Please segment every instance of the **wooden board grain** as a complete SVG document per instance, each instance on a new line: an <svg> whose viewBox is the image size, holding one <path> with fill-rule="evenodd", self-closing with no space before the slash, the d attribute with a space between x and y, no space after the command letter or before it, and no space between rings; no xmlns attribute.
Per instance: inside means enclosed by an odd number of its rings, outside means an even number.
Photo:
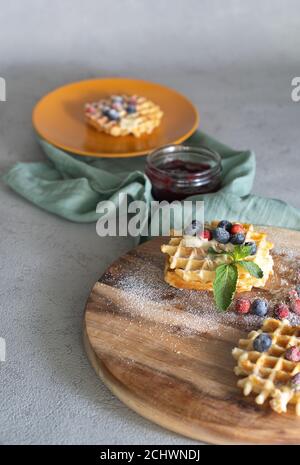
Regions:
<svg viewBox="0 0 300 465"><path fill-rule="evenodd" d="M253 397L245 398L236 386L237 378L233 372L235 363L230 352L237 343L239 338L252 328L261 324L260 319L252 316L240 316L231 311L225 315L210 310L213 305L212 294L195 291L179 290L169 287L163 280L164 257L160 251L161 238L157 238L134 249L111 265L93 288L86 306L84 322L84 338L87 354L98 375L119 399L141 415L168 429L197 440L220 444L298 444L300 440L300 419L295 417L292 410L282 416L274 413L266 403L263 407L255 405ZM276 246L273 253L275 261L275 275L269 288L294 285L300 254L300 232L273 228L264 228ZM252 291L251 295L263 295L269 299L269 289L262 291Z"/></svg>

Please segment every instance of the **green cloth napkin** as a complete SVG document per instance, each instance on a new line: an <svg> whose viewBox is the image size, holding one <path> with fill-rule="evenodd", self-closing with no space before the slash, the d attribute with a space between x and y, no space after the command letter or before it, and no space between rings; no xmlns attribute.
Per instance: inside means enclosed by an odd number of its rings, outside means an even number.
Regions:
<svg viewBox="0 0 300 465"><path fill-rule="evenodd" d="M118 206L118 195L120 191L128 194L129 199L151 201L151 183L144 173L145 157L132 158L100 159L91 159L71 155L51 145L40 139L41 146L47 156L48 162L18 163L4 176L4 180L10 187L28 200L41 208L74 222L96 222L100 215L95 210L99 201L111 200ZM219 152L222 158L223 174L222 187L217 193L189 197L192 199L205 201L205 220L223 218L266 225L272 225L300 229L300 211L282 201L250 195L255 174L255 154L250 151L235 151L201 132L197 131L185 144L203 145Z"/></svg>

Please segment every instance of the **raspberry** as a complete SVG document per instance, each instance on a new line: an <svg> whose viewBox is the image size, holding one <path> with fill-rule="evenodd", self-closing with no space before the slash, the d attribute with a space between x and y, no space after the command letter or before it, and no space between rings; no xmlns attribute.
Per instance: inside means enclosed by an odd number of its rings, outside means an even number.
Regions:
<svg viewBox="0 0 300 465"><path fill-rule="evenodd" d="M291 387L296 390L300 390L300 372L298 372L298 373L294 375L291 379Z"/></svg>
<svg viewBox="0 0 300 465"><path fill-rule="evenodd" d="M137 97L135 96L131 96L129 100L129 103L132 104L136 104L137 102Z"/></svg>
<svg viewBox="0 0 300 465"><path fill-rule="evenodd" d="M91 113L92 114L96 113L96 110L93 106L93 105L88 104L85 109L87 113Z"/></svg>
<svg viewBox="0 0 300 465"><path fill-rule="evenodd" d="M293 312L297 314L298 315L300 315L300 298L298 298L293 301L292 308Z"/></svg>
<svg viewBox="0 0 300 465"><path fill-rule="evenodd" d="M294 289L293 289L289 291L289 299L291 300L296 299L298 298L298 294L296 290Z"/></svg>
<svg viewBox="0 0 300 465"><path fill-rule="evenodd" d="M206 229L205 228L201 235L202 240L203 239L207 239L208 241L212 239L212 232L210 230Z"/></svg>
<svg viewBox="0 0 300 465"><path fill-rule="evenodd" d="M289 315L289 309L287 305L282 303L283 304L279 304L275 309L275 315L278 319L282 320L288 317Z"/></svg>
<svg viewBox="0 0 300 465"><path fill-rule="evenodd" d="M238 299L235 304L235 308L238 313L245 314L249 312L251 305L251 304L250 300L243 298L239 299Z"/></svg>
<svg viewBox="0 0 300 465"><path fill-rule="evenodd" d="M286 350L285 354L285 358L290 361L299 362L300 360L300 350L298 347L294 346L293 346Z"/></svg>
<svg viewBox="0 0 300 465"><path fill-rule="evenodd" d="M112 108L118 111L122 111L122 105L119 103L114 103L110 106L112 106Z"/></svg>
<svg viewBox="0 0 300 465"><path fill-rule="evenodd" d="M230 230L230 233L233 235L239 233L243 233L243 235L245 231L244 230L243 226L240 224L233 224Z"/></svg>

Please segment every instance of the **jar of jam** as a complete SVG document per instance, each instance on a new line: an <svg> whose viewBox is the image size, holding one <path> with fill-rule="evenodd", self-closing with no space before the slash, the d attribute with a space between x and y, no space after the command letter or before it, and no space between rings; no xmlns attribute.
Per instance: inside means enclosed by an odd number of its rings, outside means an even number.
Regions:
<svg viewBox="0 0 300 465"><path fill-rule="evenodd" d="M222 168L220 155L216 152L203 146L198 146L170 145L158 149L149 154L147 158L146 167L145 171L152 184L152 194L155 199L160 201L163 200L171 201L176 200L182 200L191 195L210 193L219 190L221 183L221 176Z"/></svg>

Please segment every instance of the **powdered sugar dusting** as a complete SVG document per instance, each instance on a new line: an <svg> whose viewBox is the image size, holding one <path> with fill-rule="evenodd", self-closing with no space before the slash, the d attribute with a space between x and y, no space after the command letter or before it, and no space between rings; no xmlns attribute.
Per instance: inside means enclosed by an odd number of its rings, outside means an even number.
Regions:
<svg viewBox="0 0 300 465"><path fill-rule="evenodd" d="M155 332L155 337L160 337L159 327L163 324L165 330L160 336L166 338L168 333L186 337L201 333L209 333L221 336L226 327L238 328L247 332L261 326L263 318L250 314L243 315L237 314L231 307L225 312L218 311L215 305L212 292L202 292L191 290L176 289L165 283L163 276L163 266L159 266L149 258L136 261L129 273L121 269L119 276L113 285L126 295L126 307L128 311L142 327L144 320L150 321L149 331ZM286 298L289 289L298 283L299 257L299 252L291 249L277 248L272 253L274 258L276 271L274 277L270 280L266 289L254 289L250 292L243 293L243 296L253 299L260 296L269 300L270 308L268 316L273 316L272 308L279 302ZM300 317L291 313L290 320L292 324L300 324Z"/></svg>
<svg viewBox="0 0 300 465"><path fill-rule="evenodd" d="M192 290L183 290L173 288L163 281L163 272L159 272L158 268L149 263L146 267L137 268L133 274L121 277L115 284L126 296L126 308L135 319L141 318L140 324L143 324L144 319L151 321L153 324L152 328L158 327L164 324L164 335L167 332L181 336L191 336L198 333L216 333L220 335L224 326L233 326L248 330L253 327L260 325L261 319L254 315L247 315L241 316L232 311L222 313L217 310L214 303L213 297L211 292L200 292Z"/></svg>

